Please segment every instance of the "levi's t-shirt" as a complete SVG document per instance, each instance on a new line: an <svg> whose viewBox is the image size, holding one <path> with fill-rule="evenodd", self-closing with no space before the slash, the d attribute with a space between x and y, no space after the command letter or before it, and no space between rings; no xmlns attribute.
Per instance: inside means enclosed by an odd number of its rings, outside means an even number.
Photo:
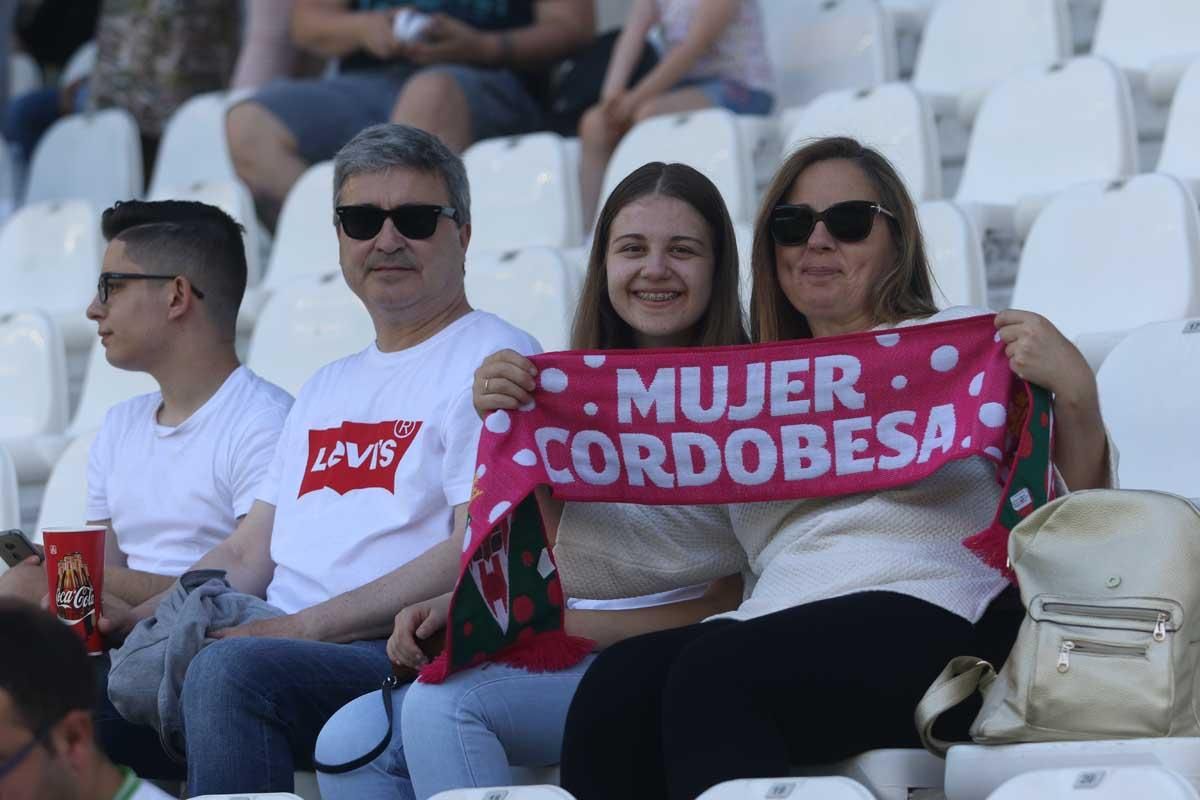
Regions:
<svg viewBox="0 0 1200 800"><path fill-rule="evenodd" d="M267 591L267 602L291 614L359 587L401 566L452 534L454 506L469 501L481 424L473 407L471 390L474 373L484 358L506 347L527 355L541 352L535 339L492 314L474 310L424 342L396 353L383 353L373 344L356 354L324 366L303 386L283 428L277 452L257 497L276 507L271 543L275 572Z"/></svg>

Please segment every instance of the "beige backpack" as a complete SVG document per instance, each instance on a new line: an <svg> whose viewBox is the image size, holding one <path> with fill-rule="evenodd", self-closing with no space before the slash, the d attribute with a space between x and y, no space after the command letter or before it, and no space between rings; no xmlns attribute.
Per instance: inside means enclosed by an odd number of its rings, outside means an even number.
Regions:
<svg viewBox="0 0 1200 800"><path fill-rule="evenodd" d="M998 676L989 663L967 656L953 659L925 694L916 711L916 722L926 749L943 756L950 744L931 735L936 717L980 689L984 696L982 707L969 732L976 743L1004 743L1200 735L1200 511L1184 498L1162 492L1134 490L1092 490L1072 493L1038 509L1013 529L1008 548L1026 611L1015 645Z"/></svg>

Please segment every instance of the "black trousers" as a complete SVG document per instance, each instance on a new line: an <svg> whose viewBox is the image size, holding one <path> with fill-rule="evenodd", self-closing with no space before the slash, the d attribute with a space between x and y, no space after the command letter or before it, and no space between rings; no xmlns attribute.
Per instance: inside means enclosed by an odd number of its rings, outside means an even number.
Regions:
<svg viewBox="0 0 1200 800"><path fill-rule="evenodd" d="M978 626L927 602L898 593L868 592L803 605L744 622L714 621L632 638L603 651L584 676L568 713L561 763L562 786L581 800L608 800L615 797L690 800L717 783L735 778L788 776L792 765L830 762L874 748L920 746L913 718L914 706L950 658L970 653L1002 664L1013 642L1023 611L1011 589L996 600ZM938 734L961 738L977 710L977 703L939 722Z"/></svg>

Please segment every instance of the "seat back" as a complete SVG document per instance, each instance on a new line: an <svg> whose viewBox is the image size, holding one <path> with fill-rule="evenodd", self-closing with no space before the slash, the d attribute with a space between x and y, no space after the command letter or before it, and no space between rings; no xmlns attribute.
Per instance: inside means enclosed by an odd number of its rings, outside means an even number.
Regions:
<svg viewBox="0 0 1200 800"><path fill-rule="evenodd" d="M1083 181L1123 177L1136 173L1136 128L1128 85L1120 70L1100 58L1080 58L1047 69L1029 70L997 86L987 95L976 119L957 196L958 201L1012 205L1024 196L1049 194Z"/></svg>
<svg viewBox="0 0 1200 800"><path fill-rule="evenodd" d="M1178 86L1170 109L1157 171L1169 173L1196 183L1200 183L1200 148L1196 147L1200 139L1200 59L1197 59L1184 74Z"/></svg>
<svg viewBox="0 0 1200 800"><path fill-rule="evenodd" d="M42 77L41 70L34 58L26 53L18 51L12 51L8 56L9 60L8 96L12 98L42 88Z"/></svg>
<svg viewBox="0 0 1200 800"><path fill-rule="evenodd" d="M785 154L803 145L806 140L830 136L850 136L878 150L894 165L914 199L925 200L942 196L942 174L936 127L932 109L908 83L889 83L870 89L837 91L823 94L799 112L791 129L786 135Z"/></svg>
<svg viewBox="0 0 1200 800"><path fill-rule="evenodd" d="M755 209L752 155L745 144L734 114L724 109L713 108L700 111L653 117L635 125L619 144L606 170L602 197L607 197L618 184L634 170L649 162L657 161L685 163L705 174L719 189L734 221L751 222Z"/></svg>
<svg viewBox="0 0 1200 800"><path fill-rule="evenodd" d="M85 199L99 212L117 201L141 197L143 189L142 161L140 135L133 117L121 108L100 111L69 115L55 122L39 142L31 161L26 199L27 203L55 200Z"/></svg>
<svg viewBox="0 0 1200 800"><path fill-rule="evenodd" d="M0 529L20 528L21 518L18 485L16 469L12 459L5 448L0 447ZM0 561L0 573L4 572L7 565Z"/></svg>
<svg viewBox="0 0 1200 800"><path fill-rule="evenodd" d="M924 29L914 69L913 85L922 92L934 95L957 96L965 92L986 90L1018 71L1032 67L1047 67L1070 56L1071 49L1067 0L941 0L934 6Z"/></svg>
<svg viewBox="0 0 1200 800"><path fill-rule="evenodd" d="M68 433L73 436L100 429L108 410L113 406L130 398L159 390L158 384L148 373L121 369L111 365L107 360L104 346L98 341L92 345L84 376L79 404L68 428Z"/></svg>
<svg viewBox="0 0 1200 800"><path fill-rule="evenodd" d="M1119 480L1122 488L1158 489L1190 497L1200 496L1200 427L1195 423L1200 416L1200 318L1154 323L1134 330L1115 347L1105 360L1097 376L1102 414L1119 453Z"/></svg>
<svg viewBox="0 0 1200 800"><path fill-rule="evenodd" d="M298 278L273 294L261 311L249 346L246 365L262 378L279 386L295 396L303 384L321 366L361 350L375 340L374 327L365 307L346 285L339 272L311 278Z"/></svg>
<svg viewBox="0 0 1200 800"><path fill-rule="evenodd" d="M149 195L151 200L163 200L167 199L196 201L215 206L224 211L244 228L243 241L246 256L248 285L254 286L261 280L262 268L260 230L253 199L247 188L237 177L205 180L187 184L163 185Z"/></svg>
<svg viewBox="0 0 1200 800"><path fill-rule="evenodd" d="M1156 62L1200 53L1200 5L1192 0L1104 0L1096 26L1092 48L1094 54L1104 56L1123 68L1137 70L1147 70Z"/></svg>
<svg viewBox="0 0 1200 800"><path fill-rule="evenodd" d="M1193 194L1176 178L1159 174L1150 174L1113 182L1094 182L1070 188L1055 197L1036 219L1023 249L1011 305L1046 315L1069 339L1083 333L1129 329L1154 321L1200 315L1200 223Z"/></svg>
<svg viewBox="0 0 1200 800"><path fill-rule="evenodd" d="M87 470L90 448L97 434L93 431L74 438L59 457L52 470L45 486L33 539L41 543L41 532L48 527L59 527L79 525L87 521Z"/></svg>
<svg viewBox="0 0 1200 800"><path fill-rule="evenodd" d="M15 438L62 432L66 426L68 412L67 381L64 345L56 326L48 315L40 311L27 311L0 315L0 385L7 389L0 394L0 438Z"/></svg>
<svg viewBox="0 0 1200 800"><path fill-rule="evenodd" d="M439 792L429 800L574 800L574 796L558 786L546 785L529 785L502 787L458 789Z"/></svg>
<svg viewBox="0 0 1200 800"><path fill-rule="evenodd" d="M862 785L848 778L837 776L797 778L784 777L778 778L744 779L723 782L704 791L696 800L760 800L764 798L787 798L791 800L875 800L875 796Z"/></svg>
<svg viewBox="0 0 1200 800"><path fill-rule="evenodd" d="M468 300L474 308L494 313L537 339L544 351L567 350L580 287L574 272L558 252L549 248L527 248L498 254L485 254L469 259L466 271L466 288Z"/></svg>
<svg viewBox="0 0 1200 800"><path fill-rule="evenodd" d="M472 234L471 245L474 249L503 250L532 246L564 247L577 245L582 236L580 203L577 171L573 169L562 137L552 133L538 133L528 135L486 140L472 146L462 155L471 185Z"/></svg>
<svg viewBox="0 0 1200 800"><path fill-rule="evenodd" d="M93 38L79 46L71 56L64 67L59 77L59 86L65 88L89 77L93 71L97 60L98 46Z"/></svg>
<svg viewBox="0 0 1200 800"><path fill-rule="evenodd" d="M1176 772L1155 766L1131 766L1112 764L1081 768L1064 768L1037 770L1019 775L1006 782L989 796L989 800L1069 800L1074 797L1083 800L1125 800L1132 797L1153 797L1157 800L1200 800L1200 794Z"/></svg>
<svg viewBox="0 0 1200 800"><path fill-rule="evenodd" d="M969 216L959 207L949 201L935 201L921 204L918 208L918 217L923 237L926 255L934 278L934 298L939 308L958 305L966 305L987 308L987 292L986 271L981 238Z"/></svg>
<svg viewBox="0 0 1200 800"><path fill-rule="evenodd" d="M890 16L873 0L827 0L823 2L797 2L793 0L760 0L769 56L776 78L776 108L786 108L805 104L822 93L833 90L866 88L897 79L898 71L895 38Z"/></svg>
<svg viewBox="0 0 1200 800"><path fill-rule="evenodd" d="M228 146L225 128L226 92L212 92L193 97L181 105L166 121L148 193L152 197L160 196L168 189L204 182L233 180L237 178Z"/></svg>
<svg viewBox="0 0 1200 800"><path fill-rule="evenodd" d="M0 311L36 307L54 313L78 313L81 318L95 293L103 245L97 221L91 205L84 200L28 204L14 214L0 230L0 278L6 288L0 295Z"/></svg>
<svg viewBox="0 0 1200 800"><path fill-rule="evenodd" d="M282 207L270 256L262 281L262 287L273 291L286 286L299 277L311 278L339 269L339 258L337 236L333 223L333 205L332 200L333 162L321 162L309 168L290 190Z"/></svg>

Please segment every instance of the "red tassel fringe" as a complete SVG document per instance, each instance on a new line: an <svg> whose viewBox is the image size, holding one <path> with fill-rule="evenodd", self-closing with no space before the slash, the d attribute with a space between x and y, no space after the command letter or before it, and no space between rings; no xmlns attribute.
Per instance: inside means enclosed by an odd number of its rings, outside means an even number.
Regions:
<svg viewBox="0 0 1200 800"><path fill-rule="evenodd" d="M532 672L558 671L574 666L595 649L594 641L581 637L571 636L559 629L536 634L521 640L492 655L488 660L522 668ZM419 677L420 682L435 684L443 682L451 672L447 652L443 651L435 660L421 670Z"/></svg>
<svg viewBox="0 0 1200 800"><path fill-rule="evenodd" d="M986 564L1000 572L1011 582L1016 583L1016 577L1008 561L1008 541L1009 531L996 522L991 526L963 540L963 544Z"/></svg>

